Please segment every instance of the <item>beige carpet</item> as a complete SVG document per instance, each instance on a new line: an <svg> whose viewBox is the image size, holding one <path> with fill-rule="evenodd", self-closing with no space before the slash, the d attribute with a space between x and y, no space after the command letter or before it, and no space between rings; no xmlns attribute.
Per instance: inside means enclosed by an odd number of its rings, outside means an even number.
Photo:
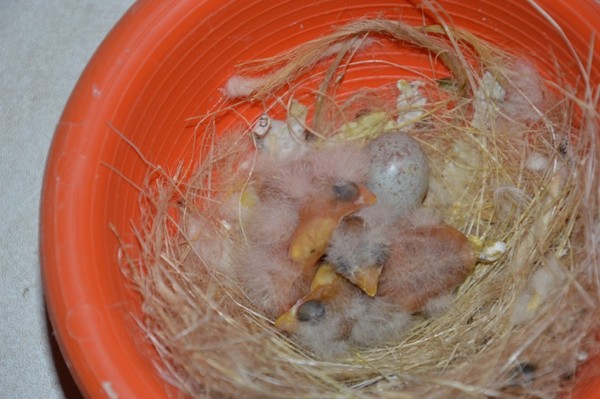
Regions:
<svg viewBox="0 0 600 399"><path fill-rule="evenodd" d="M114 24L134 1L130 0L4 0L0 8L0 308L0 398L39 399L81 398L53 341L46 319L38 254L38 214L41 184L46 157L55 126L71 91L78 77L96 48Z"/></svg>

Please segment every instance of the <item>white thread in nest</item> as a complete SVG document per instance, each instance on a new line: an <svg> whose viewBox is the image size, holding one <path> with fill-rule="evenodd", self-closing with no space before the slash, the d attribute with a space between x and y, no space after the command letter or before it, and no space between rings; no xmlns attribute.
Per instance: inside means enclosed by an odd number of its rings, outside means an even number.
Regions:
<svg viewBox="0 0 600 399"><path fill-rule="evenodd" d="M510 216L523 209L531 202L531 198L527 194L517 187L510 185L503 185L495 188L493 195L493 200L494 206L500 216L505 217Z"/></svg>

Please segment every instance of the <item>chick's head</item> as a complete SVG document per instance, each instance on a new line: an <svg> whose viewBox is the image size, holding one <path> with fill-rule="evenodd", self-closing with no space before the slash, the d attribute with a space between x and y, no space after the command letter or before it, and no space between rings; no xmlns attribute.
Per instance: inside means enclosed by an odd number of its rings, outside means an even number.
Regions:
<svg viewBox="0 0 600 399"><path fill-rule="evenodd" d="M289 256L291 260L301 263L307 267L312 267L324 254L334 231L342 218L365 206L375 203L377 198L362 184L348 181L334 182L326 185L320 195L307 199L300 208L297 226L291 238L289 246Z"/></svg>
<svg viewBox="0 0 600 399"><path fill-rule="evenodd" d="M332 264L335 271L359 287L368 295L372 297L377 293L378 281L384 264L389 257L389 248L390 244L385 225L372 225L360 217L355 216L345 218L334 232L327 253L326 260Z"/></svg>
<svg viewBox="0 0 600 399"><path fill-rule="evenodd" d="M309 293L300 299L286 312L279 317L275 322L275 327L283 332L292 333L296 333L302 325L311 325L315 326L334 316L339 313L350 299L347 285L343 279L335 271L331 265L324 263L319 266L312 281Z"/></svg>

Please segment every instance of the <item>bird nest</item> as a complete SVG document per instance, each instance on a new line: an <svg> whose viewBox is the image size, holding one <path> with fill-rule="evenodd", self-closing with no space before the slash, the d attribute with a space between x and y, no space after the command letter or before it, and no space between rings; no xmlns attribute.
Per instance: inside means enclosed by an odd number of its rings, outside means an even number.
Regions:
<svg viewBox="0 0 600 399"><path fill-rule="evenodd" d="M242 65L223 88L223 98L215 111L197 118L199 163L192 168L149 178L141 196L142 220L136 231L142 255L126 262L125 272L142 296L143 319L138 321L161 360L160 374L189 397L340 398L554 397L571 391L576 368L597 351L593 337L598 328L598 284L595 230L598 220L598 117L593 97L580 94L587 88L564 89L560 71L542 76L530 60L508 53L467 32L441 24L413 27L398 21L376 18L356 21L282 55ZM317 334L309 339L280 331L273 325L281 309L265 309L259 299L280 287L265 276L264 293L257 295L248 285L261 281L262 265L271 262L268 244L285 239L298 221L298 209L273 209L272 217L252 218L263 200L256 188L262 179L294 177L281 169L304 148L316 153L364 146L390 131L412 137L426 155L429 169L427 194L407 218L435 218L465 234L480 259L470 274L441 301L434 301L408 316L395 333L366 344ZM360 87L352 74L373 64L391 47L406 48L430 59L432 73L425 74L406 65L387 65L398 69L396 78L375 86ZM333 165L338 155L310 164L315 175L365 167L348 161L343 168ZM309 186L300 182L286 186L299 198ZM329 350L333 342L345 344L341 350ZM374 323L371 329L390 327ZM265 167L264 159L275 160Z"/></svg>

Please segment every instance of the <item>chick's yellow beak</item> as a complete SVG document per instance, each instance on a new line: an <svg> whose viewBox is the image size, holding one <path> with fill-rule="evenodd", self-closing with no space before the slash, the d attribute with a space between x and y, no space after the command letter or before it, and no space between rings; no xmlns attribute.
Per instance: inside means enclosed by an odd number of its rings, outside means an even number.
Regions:
<svg viewBox="0 0 600 399"><path fill-rule="evenodd" d="M292 334L296 332L299 326L299 322L296 316L297 307L296 305L277 318L274 324L276 329L280 331Z"/></svg>
<svg viewBox="0 0 600 399"><path fill-rule="evenodd" d="M339 278L334 269L332 265L326 262L322 262L316 272L311 283L311 294L313 294L313 299L317 299L314 294L317 290L323 287L329 286L335 283Z"/></svg>
<svg viewBox="0 0 600 399"><path fill-rule="evenodd" d="M364 205L371 205L376 203L377 199L376 195L363 185L361 184L357 184L358 189L359 193L359 204Z"/></svg>
<svg viewBox="0 0 600 399"><path fill-rule="evenodd" d="M301 306L310 301L325 302L335 296L336 292L335 286L341 277L335 273L335 271L331 265L324 262L319 267L312 281L310 292L296 302L292 308L277 318L274 325L279 331L293 334L298 330L300 321L298 317L298 310Z"/></svg>
<svg viewBox="0 0 600 399"><path fill-rule="evenodd" d="M383 265L371 265L373 266L362 267L356 272L352 282L364 291L368 296L373 297L377 294L379 277L383 268Z"/></svg>

